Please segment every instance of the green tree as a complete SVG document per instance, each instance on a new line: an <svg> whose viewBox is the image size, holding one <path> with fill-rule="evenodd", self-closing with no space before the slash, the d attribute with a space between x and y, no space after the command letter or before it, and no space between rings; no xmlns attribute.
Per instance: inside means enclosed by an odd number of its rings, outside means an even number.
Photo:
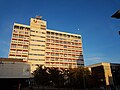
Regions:
<svg viewBox="0 0 120 90"><path fill-rule="evenodd" d="M69 76L68 81L69 82L65 85L68 87L75 88L85 88L86 86L86 77L87 79L89 74L90 76L90 72L87 68L81 67L77 67L79 68L74 68L69 70L68 78Z"/></svg>
<svg viewBox="0 0 120 90"><path fill-rule="evenodd" d="M94 81L92 80L94 80L90 73L90 72L87 68L81 67L70 69L64 69L52 68L54 67L50 68L41 68L44 66L40 66L34 71L33 75L34 73L34 77L36 82L39 86L47 86L60 87L75 88L90 88L91 85L94 86ZM91 82L90 84L87 82Z"/></svg>
<svg viewBox="0 0 120 90"><path fill-rule="evenodd" d="M57 87L62 87L64 83L64 73L57 68L50 68L49 71L49 77L51 84L52 82L54 86Z"/></svg>
<svg viewBox="0 0 120 90"><path fill-rule="evenodd" d="M34 72L33 74L34 76L35 82L36 80L37 85L42 86L49 86L58 87L62 87L64 83L64 75L62 71L61 71L57 68L52 68L54 67L50 68L45 68L47 67L43 68L43 66L39 66Z"/></svg>
<svg viewBox="0 0 120 90"><path fill-rule="evenodd" d="M38 66L38 68L34 71L33 76L34 74L34 78L38 86L44 86L48 85L49 81L49 74L47 72L47 68L42 68L45 66L40 65L42 66Z"/></svg>

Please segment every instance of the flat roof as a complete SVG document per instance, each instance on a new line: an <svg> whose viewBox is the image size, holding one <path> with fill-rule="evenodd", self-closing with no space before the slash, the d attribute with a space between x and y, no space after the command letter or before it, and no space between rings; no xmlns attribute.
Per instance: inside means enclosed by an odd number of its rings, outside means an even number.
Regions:
<svg viewBox="0 0 120 90"><path fill-rule="evenodd" d="M28 25L16 23L14 23L14 25L21 26L29 28L31 27Z"/></svg>
<svg viewBox="0 0 120 90"><path fill-rule="evenodd" d="M47 31L58 33L60 33L64 34L77 36L81 37L81 35L77 34L76 34L65 32L54 30L47 29Z"/></svg>
<svg viewBox="0 0 120 90"><path fill-rule="evenodd" d="M100 62L102 63L98 63L87 66L85 67L93 68L91 67L103 66L110 65L110 63L106 62Z"/></svg>
<svg viewBox="0 0 120 90"><path fill-rule="evenodd" d="M24 59L12 58L0 58L0 61L5 62L28 62L23 60Z"/></svg>

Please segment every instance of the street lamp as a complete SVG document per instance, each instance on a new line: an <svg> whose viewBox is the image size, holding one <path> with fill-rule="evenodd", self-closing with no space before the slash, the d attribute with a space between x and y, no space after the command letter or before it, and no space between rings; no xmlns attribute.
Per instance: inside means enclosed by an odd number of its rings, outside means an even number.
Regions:
<svg viewBox="0 0 120 90"><path fill-rule="evenodd" d="M118 10L118 11L114 13L111 17L113 18L120 19L120 10ZM118 32L120 36L120 31L118 31Z"/></svg>
<svg viewBox="0 0 120 90"><path fill-rule="evenodd" d="M113 18L120 19L120 10L118 10L118 11L114 13L111 17Z"/></svg>

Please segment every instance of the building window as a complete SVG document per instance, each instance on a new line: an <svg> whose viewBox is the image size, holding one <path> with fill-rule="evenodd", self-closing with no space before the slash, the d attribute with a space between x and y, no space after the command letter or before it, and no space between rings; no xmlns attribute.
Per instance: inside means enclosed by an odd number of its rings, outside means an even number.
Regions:
<svg viewBox="0 0 120 90"><path fill-rule="evenodd" d="M64 48L67 48L67 46L64 46Z"/></svg>
<svg viewBox="0 0 120 90"><path fill-rule="evenodd" d="M51 38L54 38L54 36L51 36Z"/></svg>
<svg viewBox="0 0 120 90"><path fill-rule="evenodd" d="M42 30L46 30L46 28L42 27L41 28Z"/></svg>
<svg viewBox="0 0 120 90"><path fill-rule="evenodd" d="M16 26L15 24L14 29L19 29L19 26Z"/></svg>
<svg viewBox="0 0 120 90"><path fill-rule="evenodd" d="M41 38L45 38L45 36L40 36Z"/></svg>
<svg viewBox="0 0 120 90"><path fill-rule="evenodd" d="M25 36L21 36L20 34L19 38L23 38Z"/></svg>
<svg viewBox="0 0 120 90"><path fill-rule="evenodd" d="M16 45L11 45L11 48L16 48Z"/></svg>
<svg viewBox="0 0 120 90"><path fill-rule="evenodd" d="M18 36L19 35L14 35L12 36L17 38Z"/></svg>
<svg viewBox="0 0 120 90"><path fill-rule="evenodd" d="M23 46L23 49L28 49L28 46Z"/></svg>
<svg viewBox="0 0 120 90"><path fill-rule="evenodd" d="M46 50L40 49L32 49L30 50L37 51L44 51Z"/></svg>
<svg viewBox="0 0 120 90"><path fill-rule="evenodd" d="M64 43L65 44L66 44L65 40Z"/></svg>
<svg viewBox="0 0 120 90"><path fill-rule="evenodd" d="M35 54L29 53L29 55L40 56L46 56L43 54Z"/></svg>
<svg viewBox="0 0 120 90"><path fill-rule="evenodd" d="M70 35L67 35L67 38L70 38Z"/></svg>
<svg viewBox="0 0 120 90"><path fill-rule="evenodd" d="M31 30L31 32L36 32L33 30Z"/></svg>
<svg viewBox="0 0 120 90"><path fill-rule="evenodd" d="M19 32L15 30L14 30L15 33Z"/></svg>
<svg viewBox="0 0 120 90"><path fill-rule="evenodd" d="M25 34L28 34L28 32L25 32Z"/></svg>
<svg viewBox="0 0 120 90"><path fill-rule="evenodd" d="M45 34L45 32L42 32L42 34Z"/></svg>
<svg viewBox="0 0 120 90"><path fill-rule="evenodd" d="M78 35L78 39L81 39L80 35L79 37Z"/></svg>
<svg viewBox="0 0 120 90"><path fill-rule="evenodd" d="M50 35L50 32L48 30L47 33L48 34Z"/></svg>
<svg viewBox="0 0 120 90"><path fill-rule="evenodd" d="M67 55L63 55L66 57L67 57Z"/></svg>
<svg viewBox="0 0 120 90"><path fill-rule="evenodd" d="M46 42L42 40L37 40L31 39L31 41L42 42Z"/></svg>
<svg viewBox="0 0 120 90"><path fill-rule="evenodd" d="M54 32L51 32L51 35L54 35Z"/></svg>
<svg viewBox="0 0 120 90"><path fill-rule="evenodd" d="M20 26L20 30L26 29L25 28Z"/></svg>

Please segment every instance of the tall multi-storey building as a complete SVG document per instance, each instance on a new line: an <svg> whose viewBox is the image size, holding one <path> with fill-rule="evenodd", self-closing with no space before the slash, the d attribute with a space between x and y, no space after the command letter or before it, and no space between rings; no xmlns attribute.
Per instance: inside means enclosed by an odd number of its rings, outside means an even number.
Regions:
<svg viewBox="0 0 120 90"><path fill-rule="evenodd" d="M30 26L20 24L14 23L12 35L10 47L9 58L23 58L24 60L28 60L28 56L29 46L30 32Z"/></svg>
<svg viewBox="0 0 120 90"><path fill-rule="evenodd" d="M39 16L40 17L32 18L31 18L30 22L30 26L21 24L14 23L12 36L11 43L10 47L9 58L23 58L23 60L27 60L27 61L32 63L32 69L35 69L37 65L41 64L47 67L51 67L68 68L74 68L78 66L83 66L84 64L83 56L82 43L82 39L81 35L68 33L64 32L57 31L55 30L51 30L47 29L47 22L44 20Z"/></svg>

